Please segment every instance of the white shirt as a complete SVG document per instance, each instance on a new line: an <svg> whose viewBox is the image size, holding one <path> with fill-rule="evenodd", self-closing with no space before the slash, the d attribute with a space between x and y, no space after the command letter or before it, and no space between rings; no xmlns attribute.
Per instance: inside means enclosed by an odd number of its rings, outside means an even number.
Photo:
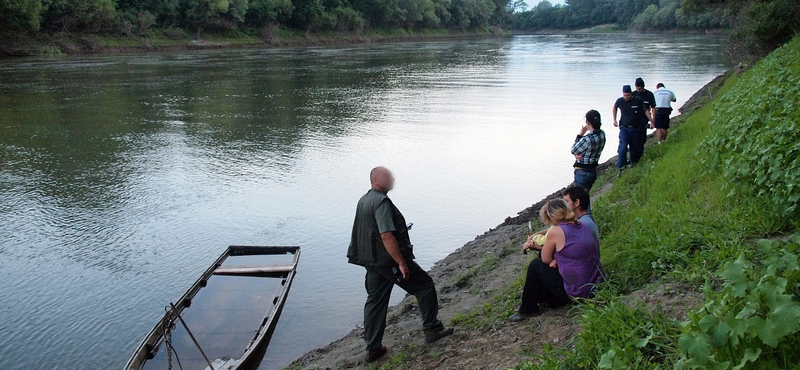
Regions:
<svg viewBox="0 0 800 370"><path fill-rule="evenodd" d="M654 92L655 100L655 104L656 108L671 108L671 102L677 101L675 95L672 91L665 88L661 87Z"/></svg>

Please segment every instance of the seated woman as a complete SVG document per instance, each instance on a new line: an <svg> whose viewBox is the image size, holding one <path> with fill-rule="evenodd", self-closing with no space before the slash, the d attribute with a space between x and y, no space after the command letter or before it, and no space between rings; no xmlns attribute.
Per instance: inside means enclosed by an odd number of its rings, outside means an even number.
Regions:
<svg viewBox="0 0 800 370"><path fill-rule="evenodd" d="M570 303L573 298L589 298L593 296L594 286L603 281L603 268L600 261L597 243L590 228L578 222L573 211L563 199L553 199L546 203L540 212L541 221L550 226L541 253L541 257L531 261L528 267L522 298L522 303L516 314L512 315L509 319L515 322L541 314L539 304L543 303L551 307L559 307Z"/></svg>

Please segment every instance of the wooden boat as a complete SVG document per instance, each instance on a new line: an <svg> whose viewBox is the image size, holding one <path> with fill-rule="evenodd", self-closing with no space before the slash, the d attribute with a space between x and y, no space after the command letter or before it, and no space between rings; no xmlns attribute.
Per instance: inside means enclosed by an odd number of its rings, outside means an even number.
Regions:
<svg viewBox="0 0 800 370"><path fill-rule="evenodd" d="M138 347L126 365L125 370L166 369L183 369L236 370L257 368L263 358L281 313L295 275L300 253L300 247L252 246L230 246L201 276L179 300L164 308L166 312Z"/></svg>

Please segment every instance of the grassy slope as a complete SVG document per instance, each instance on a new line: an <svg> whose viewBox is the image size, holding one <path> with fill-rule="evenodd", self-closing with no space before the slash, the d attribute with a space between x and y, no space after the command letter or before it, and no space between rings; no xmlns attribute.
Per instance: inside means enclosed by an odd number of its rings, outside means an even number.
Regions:
<svg viewBox="0 0 800 370"><path fill-rule="evenodd" d="M708 345L708 335L698 333L704 325L699 318L712 315L700 309L692 318L696 323L685 324L683 337L679 324L641 306L632 307L624 302L623 295L654 280L686 283L697 285L706 281L717 290L725 286L719 297L711 288L707 293L705 305L731 305L719 298L729 293L730 262L740 256L768 258L764 253L777 253L794 248L787 258L797 260L796 247L775 246L771 249L755 248L754 239L774 237L797 231L797 221L789 217L764 188L736 183L724 164L746 152L734 150L716 166L707 141L729 134L736 126L712 129L710 122L735 122L745 116L721 117L727 110L718 103L745 105L744 111L754 111L763 128L771 125L770 120L782 115L796 116L799 105L797 98L781 99L780 92L762 104L740 99L752 85L766 78L781 76L777 83L795 83L800 75L800 38L797 38L741 76L731 77L712 103L691 114L680 127L672 132L668 143L648 149L644 162L625 173L593 207L602 237L603 260L612 277L597 299L582 306L580 321L583 331L565 348L554 350L536 360L520 365L519 369L608 368L634 368L639 369L670 368L688 351L702 357L702 361L688 362L700 368L716 365L726 369L741 362L745 351L733 347L740 346L740 341L726 326L720 329L720 348ZM749 354L762 353L762 365L745 368L780 368L789 364L798 365L785 354L795 351L800 334L788 332L782 345L795 347L764 346L756 335ZM775 326L795 325L800 313L797 292L794 301L778 308L785 316L775 316L771 311L753 315L755 325L773 316L777 317ZM751 141L751 151L769 159L775 152L758 149L767 145ZM797 271L784 273L783 284L790 281L786 291L790 293L798 278ZM779 159L775 170L789 171L793 159L788 155ZM768 305L756 294L741 298L739 304L756 301L764 308ZM765 268L752 267L753 272L747 282L757 281ZM798 144L789 138L785 145L793 155L798 153ZM713 149L722 152L731 145L724 143ZM730 322L746 321L742 313ZM743 136L754 135L752 130L735 134ZM701 338L707 342L691 343L691 338ZM739 312L740 307L732 307L728 312ZM785 80L787 74L794 79Z"/></svg>
<svg viewBox="0 0 800 370"><path fill-rule="evenodd" d="M786 100L787 89L779 89L775 94L747 94L749 90L765 88L756 84L793 85L800 77L800 38L797 38L741 76L731 75L711 103L690 114L665 144L651 147L640 165L624 174L593 206L602 236L603 261L612 277L595 299L581 306L578 318L583 331L564 347L553 349L546 346L544 355L520 365L518 369L674 368L730 368L740 363L743 368L784 368L798 365L795 350L800 339L797 322L800 317L800 300L797 238L794 243L755 245L758 238L778 238L798 230L798 223L777 200L780 195L770 193L770 184L756 181L760 186L740 182L725 165L748 153L771 160L758 160L776 168L762 169L755 165L748 172L764 172L763 176L791 189L794 182L785 172L794 168L800 149L797 138L798 95ZM627 294L652 282L681 284L689 289L707 283L705 305L690 316L691 321L682 324L663 315L660 309L630 304ZM473 330L485 330L505 319L515 306L522 279L495 295L491 302L473 311L457 315L452 323ZM790 262L776 270L747 262L748 270L740 285L730 281L743 260L770 260ZM747 113L754 116L756 129L731 134ZM782 141L760 131L768 131L772 127L787 136ZM747 314L741 306L759 306L761 311ZM749 143L749 148L737 149L729 141ZM711 123L732 122L731 127L712 128ZM730 118L730 106L743 110ZM773 328L758 331L772 319ZM763 97L762 103L753 101L753 95ZM775 148L771 141L779 141L784 146ZM770 338L776 332L781 332L782 338ZM785 194L792 201L797 202L791 194ZM748 139L749 134L760 139Z"/></svg>

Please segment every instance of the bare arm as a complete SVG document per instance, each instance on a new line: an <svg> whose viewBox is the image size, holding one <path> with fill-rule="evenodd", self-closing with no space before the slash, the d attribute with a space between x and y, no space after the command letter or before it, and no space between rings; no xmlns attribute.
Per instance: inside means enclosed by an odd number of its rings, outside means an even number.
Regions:
<svg viewBox="0 0 800 370"><path fill-rule="evenodd" d="M403 276L403 280L408 280L410 273L405 260L400 250L396 239L392 232L385 232L380 234L383 243L387 251L393 259L398 265Z"/></svg>
<svg viewBox="0 0 800 370"><path fill-rule="evenodd" d="M616 103L613 105L612 112L613 123L615 127L618 127L617 114L617 108Z"/></svg>
<svg viewBox="0 0 800 370"><path fill-rule="evenodd" d="M554 260L555 252L559 243L563 245L564 239L564 234L562 229L558 226L553 226L547 234L544 246L542 247L541 258L542 262L547 264L551 264Z"/></svg>

